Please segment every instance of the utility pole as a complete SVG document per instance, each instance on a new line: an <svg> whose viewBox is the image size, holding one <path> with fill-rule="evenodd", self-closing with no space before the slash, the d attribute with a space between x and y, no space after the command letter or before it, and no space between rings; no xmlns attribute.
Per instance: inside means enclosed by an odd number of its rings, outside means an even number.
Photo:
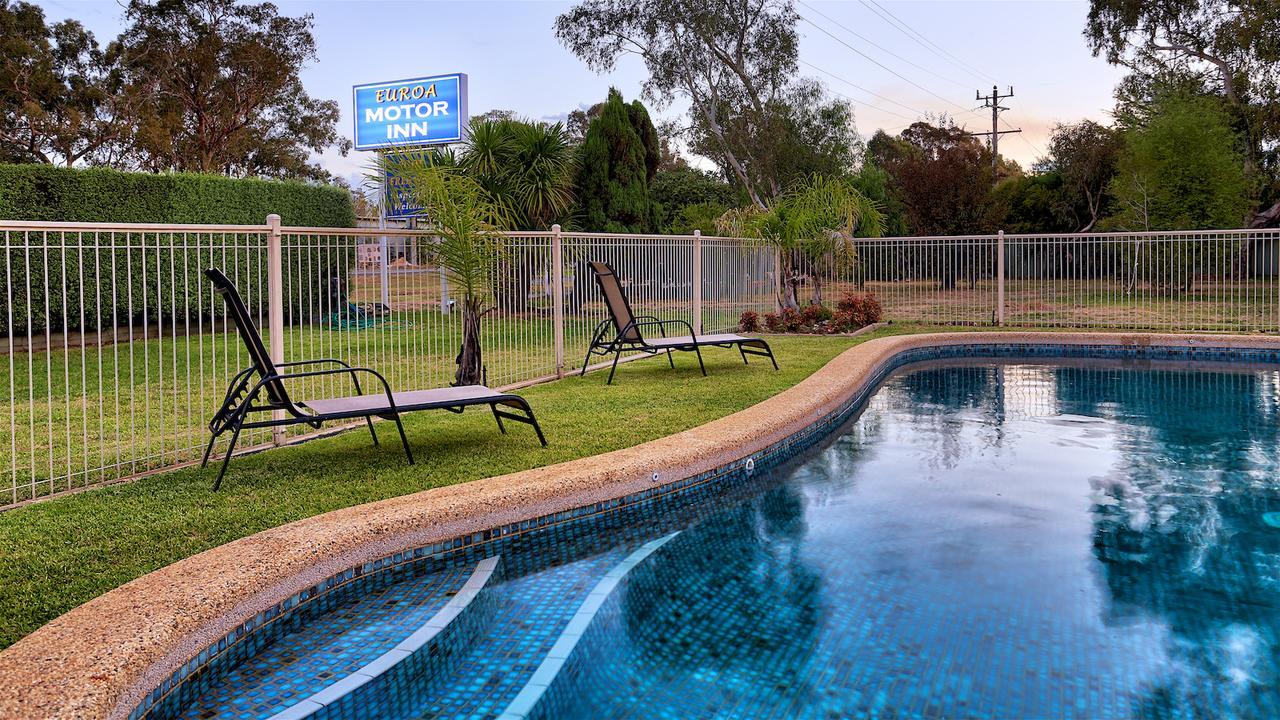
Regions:
<svg viewBox="0 0 1280 720"><path fill-rule="evenodd" d="M1014 96L1013 87L1009 86L1009 92L1004 95L999 94L997 86L993 85L992 92L990 96L983 96L978 93L981 91L975 91L975 100L980 100L984 103L982 107L989 107L992 111L992 128L991 132L973 133L968 134L972 136L989 136L992 156L993 184L998 181L998 139L1001 134L1021 133L1021 129L999 130L999 112L1010 109L1000 105L1000 101Z"/></svg>

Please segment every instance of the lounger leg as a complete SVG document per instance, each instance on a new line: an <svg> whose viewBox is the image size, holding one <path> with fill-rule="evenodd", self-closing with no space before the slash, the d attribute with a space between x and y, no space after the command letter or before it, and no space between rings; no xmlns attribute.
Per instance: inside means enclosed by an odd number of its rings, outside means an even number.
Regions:
<svg viewBox="0 0 1280 720"><path fill-rule="evenodd" d="M700 368L703 376L707 376L707 374L700 351L699 347L695 344L694 349L697 356Z"/></svg>
<svg viewBox="0 0 1280 720"><path fill-rule="evenodd" d="M621 350L615 351L615 355L607 382L607 384L611 384L620 358Z"/></svg>
<svg viewBox="0 0 1280 720"><path fill-rule="evenodd" d="M775 371L779 370L778 365L770 347L767 342L762 341L762 344L765 350L768 354L768 356L772 363Z"/></svg>
<svg viewBox="0 0 1280 720"><path fill-rule="evenodd" d="M507 434L501 417L498 412L496 404L490 404L491 410L493 412L495 419L502 434Z"/></svg>
<svg viewBox="0 0 1280 720"><path fill-rule="evenodd" d="M666 352L669 362L670 367L674 370L674 362L672 356L672 352L669 348Z"/></svg>
<svg viewBox="0 0 1280 720"><path fill-rule="evenodd" d="M540 442L543 447L547 447L547 442L538 422L531 408L527 402L521 399L521 404L533 427Z"/></svg>
<svg viewBox="0 0 1280 720"><path fill-rule="evenodd" d="M408 458L408 463L413 466L414 460L399 414L398 413L393 416L400 435L404 449Z"/></svg>
<svg viewBox="0 0 1280 720"><path fill-rule="evenodd" d="M201 466L202 468L206 466L212 450L218 436L217 434L211 432L211 437L209 442L207 445L203 455Z"/></svg>
<svg viewBox="0 0 1280 720"><path fill-rule="evenodd" d="M748 359L743 346L740 342L738 348L742 357L744 364L749 364Z"/></svg>
<svg viewBox="0 0 1280 720"><path fill-rule="evenodd" d="M231 436L229 446L214 484L212 488L214 492L218 491L228 466L240 432L240 426L236 425Z"/></svg>
<svg viewBox="0 0 1280 720"><path fill-rule="evenodd" d="M580 374L580 377L585 375L588 366L590 361L591 355L591 351L592 350L588 349Z"/></svg>
<svg viewBox="0 0 1280 720"><path fill-rule="evenodd" d="M378 447L379 442L375 431L371 416L366 416L366 421L373 440L373 444Z"/></svg>

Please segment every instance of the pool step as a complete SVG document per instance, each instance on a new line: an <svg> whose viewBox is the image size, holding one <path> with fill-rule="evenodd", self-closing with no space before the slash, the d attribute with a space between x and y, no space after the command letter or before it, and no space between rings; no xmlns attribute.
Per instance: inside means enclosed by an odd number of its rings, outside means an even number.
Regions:
<svg viewBox="0 0 1280 720"><path fill-rule="evenodd" d="M360 672L440 616L477 575L481 565L442 568L429 573L406 577L372 588L314 616L286 620L294 626L209 687L180 711L178 717L191 719L225 717L240 720L265 720ZM482 562L496 566L496 557ZM495 568L486 565L489 578Z"/></svg>
<svg viewBox="0 0 1280 720"><path fill-rule="evenodd" d="M355 713L367 717L377 716L395 704L395 699L388 696L386 686L393 683L400 686L421 681L423 677L439 672L452 656L468 648L483 625L484 604L481 599L486 587L498 570L499 556L493 556L478 563L470 578L446 605L429 620L395 647L361 668L287 709L272 716L268 720L303 720L323 711L327 717L347 717Z"/></svg>
<svg viewBox="0 0 1280 720"><path fill-rule="evenodd" d="M678 534L676 532L646 543L609 571L594 587L567 625L550 651L544 658L525 686L497 720L525 720L535 716L539 704L566 664L570 662L575 649L598 613L628 573Z"/></svg>

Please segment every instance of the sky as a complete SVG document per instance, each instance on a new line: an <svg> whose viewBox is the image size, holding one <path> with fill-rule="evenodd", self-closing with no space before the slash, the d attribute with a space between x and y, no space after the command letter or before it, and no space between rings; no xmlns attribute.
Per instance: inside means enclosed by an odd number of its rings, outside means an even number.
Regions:
<svg viewBox="0 0 1280 720"><path fill-rule="evenodd" d="M798 0L801 74L822 80L830 91L853 101L857 129L865 138L881 128L895 133L925 113L948 113L972 131L990 131L991 115L974 96L998 85L1003 95L1011 85L1015 96L1004 101L1001 129L1021 128L1023 133L1001 137L1000 152L1027 167L1043 154L1053 124L1090 119L1108 123L1113 89L1124 73L1091 54L1082 33L1088 9L1088 0L858 0L842 1ZM603 100L610 86L617 86L628 100L638 96L647 74L640 60L628 56L608 75L596 75L556 41L552 27L555 17L572 3L545 1L509 2L423 2L372 0L274 1L286 15L313 14L319 58L302 72L303 84L314 97L338 101L343 111L342 130L352 135L352 85L454 72L468 73L471 113L503 108L534 119L563 120L569 112ZM122 0L36 0L51 21L72 17L81 21L104 43L121 32ZM367 153L353 152L344 158L331 149L319 159L332 174L358 181L372 160ZM682 116L688 103L672 97L665 104L649 105L655 121Z"/></svg>

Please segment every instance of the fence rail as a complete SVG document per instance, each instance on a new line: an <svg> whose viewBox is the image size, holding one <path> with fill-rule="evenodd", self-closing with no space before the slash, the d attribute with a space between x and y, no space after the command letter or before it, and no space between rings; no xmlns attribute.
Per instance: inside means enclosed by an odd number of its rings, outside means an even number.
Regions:
<svg viewBox="0 0 1280 720"><path fill-rule="evenodd" d="M449 384L462 331L447 276L429 263L431 235L413 230L283 227L273 217L261 226L158 225L0 221L0 300L0 508L197 460L207 437L205 426L232 375L248 361L202 270L217 265L236 281L277 359L335 357L378 369L399 389ZM872 292L890 320L946 324L988 324L1184 331L1279 332L1280 319L1280 230L1066 235L1023 235L858 239L853 254L789 261L770 247L732 238L551 232L510 232L490 312L481 326L488 384L510 387L575 371L605 310L584 267L586 259L609 261L619 270L638 313L687 320L701 333L733 329L742 311L774 312L785 272L797 273L800 302L831 301L848 292ZM297 391L328 395L346 392L332 380L314 379ZM248 445L284 442L288 436L258 431Z"/></svg>

